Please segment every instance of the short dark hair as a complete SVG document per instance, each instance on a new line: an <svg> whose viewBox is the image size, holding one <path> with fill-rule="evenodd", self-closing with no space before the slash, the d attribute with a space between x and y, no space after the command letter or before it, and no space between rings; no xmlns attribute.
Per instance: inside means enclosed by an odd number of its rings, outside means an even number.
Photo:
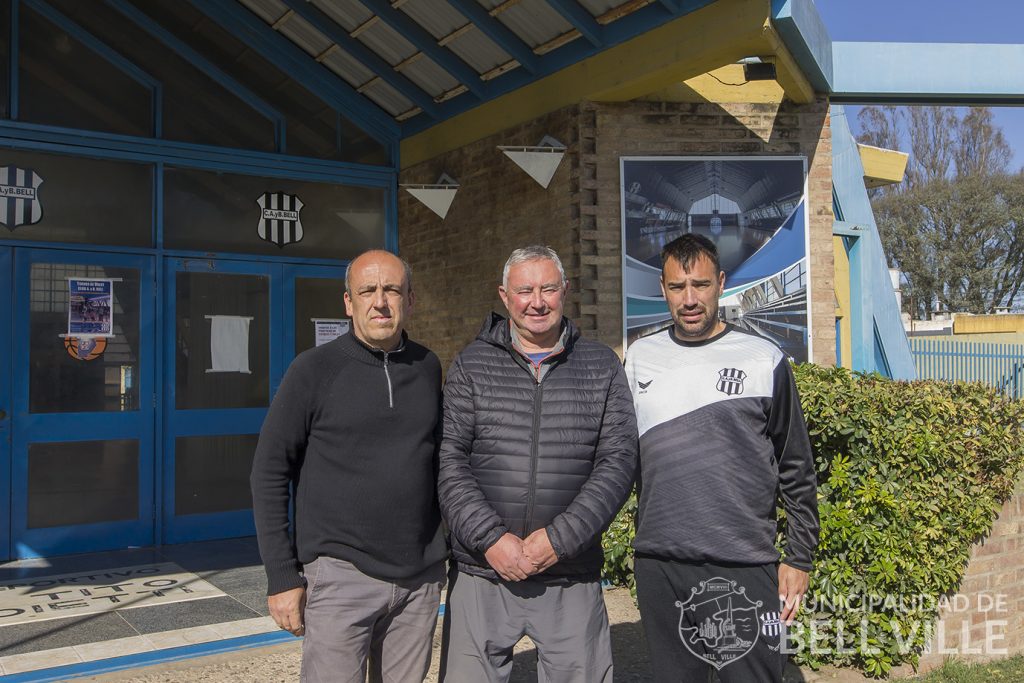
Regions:
<svg viewBox="0 0 1024 683"><path fill-rule="evenodd" d="M692 268L693 264L703 256L709 259L714 266L716 276L721 270L717 248L713 242L703 235L688 233L682 235L665 245L661 252L661 257L663 268L669 257L677 260L687 273Z"/></svg>

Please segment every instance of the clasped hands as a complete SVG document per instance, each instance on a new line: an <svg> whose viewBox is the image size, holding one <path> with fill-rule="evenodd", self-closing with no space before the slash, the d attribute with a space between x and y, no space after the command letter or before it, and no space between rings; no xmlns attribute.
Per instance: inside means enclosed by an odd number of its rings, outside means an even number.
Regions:
<svg viewBox="0 0 1024 683"><path fill-rule="evenodd" d="M485 558L498 575L504 580L512 582L520 581L546 570L556 563L558 559L548 537L546 529L541 528L529 535L525 540L511 533L506 533L485 552Z"/></svg>

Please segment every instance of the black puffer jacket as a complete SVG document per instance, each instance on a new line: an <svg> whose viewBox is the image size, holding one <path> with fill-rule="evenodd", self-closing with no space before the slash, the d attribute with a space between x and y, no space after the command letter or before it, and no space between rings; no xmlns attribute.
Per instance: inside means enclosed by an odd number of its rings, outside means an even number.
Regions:
<svg viewBox="0 0 1024 683"><path fill-rule="evenodd" d="M440 453L439 500L450 531L453 554L460 570L497 580L483 553L507 531L523 538L543 526L560 561L536 578L547 581L590 580L598 578L603 560L599 537L626 499L635 473L638 441L633 402L620 361L610 348L582 337L571 321L565 319L564 350L544 362L552 364L538 382L529 362L513 349L507 319L492 313L476 339L457 356L448 374L444 392L444 434Z"/></svg>

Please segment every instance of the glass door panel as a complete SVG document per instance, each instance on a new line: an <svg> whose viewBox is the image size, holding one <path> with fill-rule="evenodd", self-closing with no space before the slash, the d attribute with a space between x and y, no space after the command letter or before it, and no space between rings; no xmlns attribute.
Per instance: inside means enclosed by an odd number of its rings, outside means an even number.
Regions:
<svg viewBox="0 0 1024 683"><path fill-rule="evenodd" d="M316 320L347 320L343 300L345 268L325 266L301 266L285 265L284 270L285 301L292 302L285 310L285 329L291 332L285 344L285 366L298 354L316 345Z"/></svg>
<svg viewBox="0 0 1024 683"><path fill-rule="evenodd" d="M12 556L19 558L100 550L154 543L154 412L152 402L154 387L154 277L151 257L41 249L17 249L14 254L13 367L20 369L14 376L11 502ZM79 293L81 280L107 280L106 289L94 297Z"/></svg>
<svg viewBox="0 0 1024 683"><path fill-rule="evenodd" d="M163 542L174 543L254 534L249 487L249 473L258 434L271 399L271 383L281 376L280 346L281 315L280 266L275 264L183 259L166 260L166 316L173 324L166 339L165 356L167 360L163 478Z"/></svg>

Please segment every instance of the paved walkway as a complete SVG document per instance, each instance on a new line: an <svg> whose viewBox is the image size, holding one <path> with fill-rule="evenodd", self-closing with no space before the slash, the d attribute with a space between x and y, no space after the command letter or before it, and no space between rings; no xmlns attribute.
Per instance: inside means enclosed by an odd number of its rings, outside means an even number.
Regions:
<svg viewBox="0 0 1024 683"><path fill-rule="evenodd" d="M132 658L124 661L143 663L170 656L192 656L229 647L282 641L282 635L267 615L264 575L254 540L250 538L5 563L0 565L0 675L17 676L14 680L42 680L63 670L67 675L84 671L93 671L116 658Z"/></svg>

